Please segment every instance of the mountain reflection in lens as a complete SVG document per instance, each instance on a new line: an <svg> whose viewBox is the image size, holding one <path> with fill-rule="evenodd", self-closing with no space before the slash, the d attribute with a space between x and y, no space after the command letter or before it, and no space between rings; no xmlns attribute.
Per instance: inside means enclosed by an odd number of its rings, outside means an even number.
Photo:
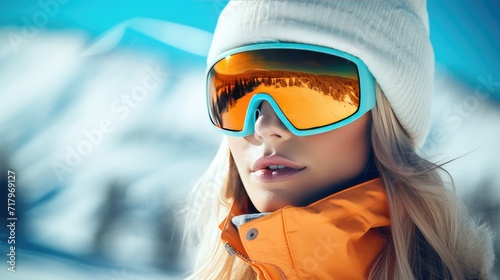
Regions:
<svg viewBox="0 0 500 280"><path fill-rule="evenodd" d="M255 94L264 93L271 95L287 118L297 129L308 129L328 125L343 120L356 112L359 106L359 83L356 65L349 60L324 53L293 49L267 49L255 51L245 52L231 55L229 59L223 59L216 64L209 73L211 97L210 107L212 120L217 126L236 131L243 130L245 116L249 102Z"/></svg>

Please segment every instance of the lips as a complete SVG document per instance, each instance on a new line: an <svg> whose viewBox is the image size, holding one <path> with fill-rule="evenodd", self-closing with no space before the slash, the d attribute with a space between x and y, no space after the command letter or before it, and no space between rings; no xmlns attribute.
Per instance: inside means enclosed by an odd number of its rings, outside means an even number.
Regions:
<svg viewBox="0 0 500 280"><path fill-rule="evenodd" d="M252 172L257 179L263 182L276 182L283 181L294 175L303 171L306 167L300 165L292 161L282 157L278 156L272 156L268 157L262 157L257 160L252 166Z"/></svg>

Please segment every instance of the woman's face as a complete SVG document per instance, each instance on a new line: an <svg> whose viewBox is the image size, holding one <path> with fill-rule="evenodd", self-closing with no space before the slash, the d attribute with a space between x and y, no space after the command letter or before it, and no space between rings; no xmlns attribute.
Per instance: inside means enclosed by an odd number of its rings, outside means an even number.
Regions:
<svg viewBox="0 0 500 280"><path fill-rule="evenodd" d="M260 108L261 113L255 124L255 134L245 137L228 137L228 144L244 186L248 195L256 209L261 212L271 212L288 205L297 206L304 206L342 189L342 185L362 175L368 162L371 149L369 134L369 128L370 114L366 114L352 123L335 130L316 135L303 137L295 136L283 125L269 104L265 101Z"/></svg>

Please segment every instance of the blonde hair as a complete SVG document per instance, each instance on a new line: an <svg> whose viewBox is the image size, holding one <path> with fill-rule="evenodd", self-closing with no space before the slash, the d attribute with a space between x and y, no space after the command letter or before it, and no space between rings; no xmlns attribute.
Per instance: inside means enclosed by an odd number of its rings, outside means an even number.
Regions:
<svg viewBox="0 0 500 280"><path fill-rule="evenodd" d="M424 159L417 154L415 147L406 133L398 122L388 102L377 85L377 105L372 111L372 144L377 168L385 184L391 217L391 227L387 234L390 241L374 262L369 279L488 279L492 264L482 264L480 260L464 260L463 254L470 254L471 250L479 256L489 253L480 251L491 246L483 238L488 235L486 227L478 225L472 220L452 189L446 187L439 172L448 175L442 167ZM208 170L197 183L188 199L186 234L187 246L198 248L194 272L188 279L257 279L253 269L238 258L229 256L220 239L219 224L227 214L232 200L246 195L225 139ZM479 242L486 243L480 248L473 245Z"/></svg>
<svg viewBox="0 0 500 280"><path fill-rule="evenodd" d="M476 263L485 259L492 259L485 244L485 252L474 243L488 243L488 240L480 240L489 235L487 228L483 225L478 225L468 214L466 209L455 193L451 177L444 168L423 158L418 155L412 142L398 122L388 102L377 85L377 105L372 111L372 144L377 166L385 185L391 218L391 227L390 236L392 241L379 256L372 268L370 279L488 279L492 264ZM476 255L480 260L473 262L465 255ZM445 175L450 180L448 189L441 175Z"/></svg>

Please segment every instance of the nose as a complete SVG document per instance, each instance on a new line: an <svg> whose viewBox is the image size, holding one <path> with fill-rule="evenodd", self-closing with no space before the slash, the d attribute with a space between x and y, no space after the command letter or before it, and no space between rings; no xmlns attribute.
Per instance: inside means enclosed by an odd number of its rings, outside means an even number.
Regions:
<svg viewBox="0 0 500 280"><path fill-rule="evenodd" d="M255 138L262 142L267 141L283 141L288 139L292 137L293 135L284 125L279 118L276 113L271 106L267 101L263 101L259 109L256 113L256 118L254 130L254 134Z"/></svg>

